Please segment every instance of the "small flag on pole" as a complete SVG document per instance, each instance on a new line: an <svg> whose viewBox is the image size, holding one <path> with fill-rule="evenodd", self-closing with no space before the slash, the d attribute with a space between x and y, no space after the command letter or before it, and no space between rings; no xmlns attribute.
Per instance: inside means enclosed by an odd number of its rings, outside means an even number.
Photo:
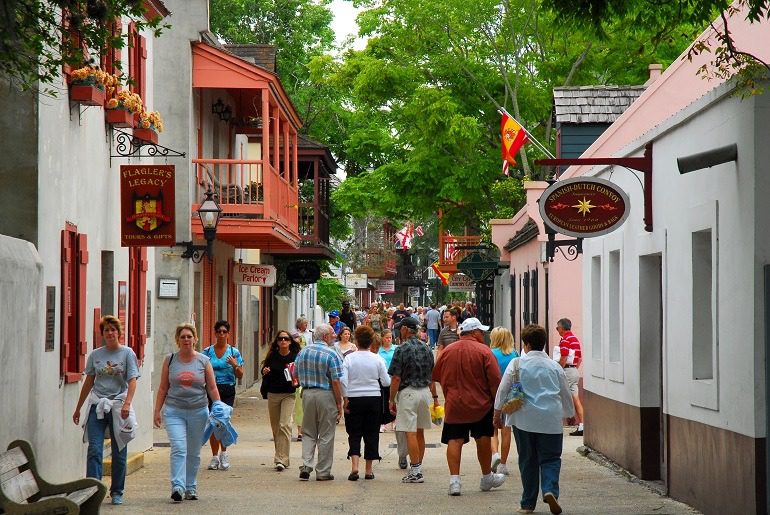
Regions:
<svg viewBox="0 0 770 515"><path fill-rule="evenodd" d="M509 164L507 160L503 160L503 166L502 171L503 169L503 175L507 176L511 175L509 173Z"/></svg>
<svg viewBox="0 0 770 515"><path fill-rule="evenodd" d="M513 118L507 112L503 112L501 120L501 130L502 156L505 163L512 165L516 165L515 155L528 140L528 136L526 130ZM504 165L503 169L503 173L508 175L508 167Z"/></svg>
<svg viewBox="0 0 770 515"><path fill-rule="evenodd" d="M449 274L442 272L439 267L439 262L437 261L431 265L431 267L441 281L444 286L448 285L449 278Z"/></svg>

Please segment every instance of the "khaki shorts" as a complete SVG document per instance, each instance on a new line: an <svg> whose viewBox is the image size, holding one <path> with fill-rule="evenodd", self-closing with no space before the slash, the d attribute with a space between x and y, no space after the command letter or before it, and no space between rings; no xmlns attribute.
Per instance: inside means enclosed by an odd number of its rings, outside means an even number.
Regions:
<svg viewBox="0 0 770 515"><path fill-rule="evenodd" d="M564 369L565 374L569 389L570 393L574 396L578 395L579 391L578 386L580 375L578 368L574 367L569 367Z"/></svg>
<svg viewBox="0 0 770 515"><path fill-rule="evenodd" d="M398 392L396 400L397 406L397 411L395 423L395 427L396 431L415 432L419 429L431 429L430 405L432 401L430 390L427 386L421 388L407 387Z"/></svg>

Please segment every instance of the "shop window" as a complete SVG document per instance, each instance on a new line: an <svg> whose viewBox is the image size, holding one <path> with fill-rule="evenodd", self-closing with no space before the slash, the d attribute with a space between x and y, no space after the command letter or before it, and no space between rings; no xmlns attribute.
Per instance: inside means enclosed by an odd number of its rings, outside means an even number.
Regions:
<svg viewBox="0 0 770 515"><path fill-rule="evenodd" d="M601 278L601 257L595 255L591 260L591 348L592 358L598 360L602 359L602 294L601 289L602 285Z"/></svg>
<svg viewBox="0 0 770 515"><path fill-rule="evenodd" d="M87 351L86 328L86 283L88 258L87 235L77 233L77 227L68 223L61 234L61 312L60 339L61 343L60 354L60 375L66 384L79 381L85 368L85 356Z"/></svg>

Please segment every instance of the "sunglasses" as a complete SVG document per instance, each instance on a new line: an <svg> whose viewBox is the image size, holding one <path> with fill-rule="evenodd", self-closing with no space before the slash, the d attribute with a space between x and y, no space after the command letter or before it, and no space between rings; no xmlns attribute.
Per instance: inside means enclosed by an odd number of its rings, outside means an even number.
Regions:
<svg viewBox="0 0 770 515"><path fill-rule="evenodd" d="M276 339L279 341L291 341L291 338L286 336L281 336Z"/></svg>
<svg viewBox="0 0 770 515"><path fill-rule="evenodd" d="M220 329L216 331L216 332L220 334L227 334L229 331L226 329Z"/></svg>

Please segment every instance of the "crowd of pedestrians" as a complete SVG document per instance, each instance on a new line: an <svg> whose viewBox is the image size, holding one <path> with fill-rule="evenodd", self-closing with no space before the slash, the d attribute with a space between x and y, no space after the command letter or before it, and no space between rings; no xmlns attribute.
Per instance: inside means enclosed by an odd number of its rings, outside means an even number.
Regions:
<svg viewBox="0 0 770 515"><path fill-rule="evenodd" d="M332 471L336 426L344 419L350 464L349 481L360 480L363 456L363 480L375 480L373 463L382 459L379 452L380 433L394 429L400 468L406 470L402 483L424 483L425 431L430 428L440 407L439 386L445 402L441 442L445 444L450 496L462 495L460 468L463 445L473 439L482 476L479 487L482 492L501 486L510 474L508 459L513 439L518 450L518 469L523 488L519 512L532 513L540 493L552 513L562 513L558 500L564 417L576 416L578 427L572 435L583 435L582 410L578 393L580 345L566 317L556 323L561 339L550 357L545 351L548 336L543 328L532 324L521 329L521 355L517 352L511 332L502 326L491 329L478 320L473 304L419 308L378 304L362 311L345 302L340 310L329 311L329 321L309 330L307 318L299 317L293 331L279 330L260 365L262 395L267 399L274 449L273 466L278 473L290 468L290 445L294 424L302 447L299 480L334 481ZM213 455L207 468L225 470L231 466L226 447L236 442L237 434L230 424L235 397L235 382L243 376L243 358L229 338L230 324L222 319L214 324L215 341L197 353L198 333L193 324L180 324L175 333L178 350L164 358L153 418L157 427L164 423L170 440L171 501L196 500L200 450L208 440ZM107 316L99 324L105 344L89 355L85 382L72 419L77 425L86 400L85 437L89 443L87 476L101 478L101 442L108 427L113 434L124 435L135 422L131 402L140 372L132 349L117 343L122 330L119 319ZM123 504L127 438L113 438L112 504ZM511 393L523 390L523 401L515 412L506 411Z"/></svg>

